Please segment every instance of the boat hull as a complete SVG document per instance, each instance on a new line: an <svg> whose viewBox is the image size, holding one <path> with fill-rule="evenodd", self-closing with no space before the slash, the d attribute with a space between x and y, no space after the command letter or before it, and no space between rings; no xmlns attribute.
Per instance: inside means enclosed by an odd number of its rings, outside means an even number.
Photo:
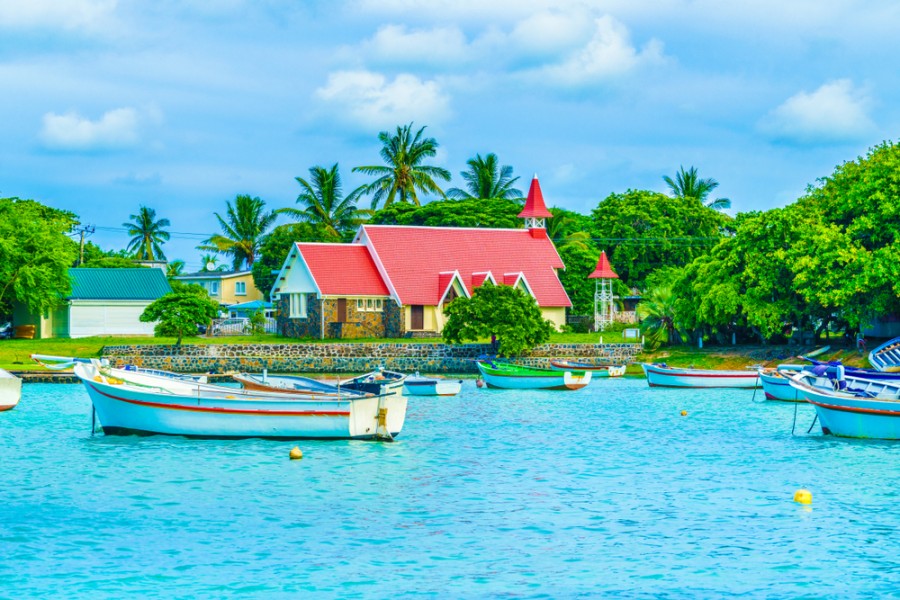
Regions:
<svg viewBox="0 0 900 600"><path fill-rule="evenodd" d="M543 371L536 369L517 369L516 372L503 373L485 366L480 362L476 362L478 368L486 385L491 388L510 389L576 390L584 388L591 382L591 371L572 372L568 371L553 371L547 370Z"/></svg>
<svg viewBox="0 0 900 600"><path fill-rule="evenodd" d="M429 379L425 378L419 379L408 377L404 382L404 394L415 396L456 396L461 390L462 380Z"/></svg>
<svg viewBox="0 0 900 600"><path fill-rule="evenodd" d="M0 368L0 411L5 411L13 409L17 405L21 398L21 379Z"/></svg>
<svg viewBox="0 0 900 600"><path fill-rule="evenodd" d="M760 386L758 371L725 371L678 368L666 367L644 363L642 367L647 377L648 384L652 387L697 388L729 388L752 389Z"/></svg>
<svg viewBox="0 0 900 600"><path fill-rule="evenodd" d="M353 439L371 439L379 437L379 412L385 408L384 429L394 437L402 431L406 413L406 398L400 395L357 398L300 398L296 396L273 394L222 396L174 394L151 388L147 389L126 384L116 384L103 377L83 376L77 366L76 373L83 381L104 432L111 434L132 433L173 435L210 438Z"/></svg>
<svg viewBox="0 0 900 600"><path fill-rule="evenodd" d="M900 440L900 404L895 400L880 400L876 398L860 398L817 390L807 387L802 387L797 390L811 404L815 407L823 433L840 437L865 439Z"/></svg>
<svg viewBox="0 0 900 600"><path fill-rule="evenodd" d="M603 377L619 377L624 375L626 371L626 365L594 365L592 364L558 360L550 360L551 369L560 371L571 370L575 370L592 371L592 378Z"/></svg>
<svg viewBox="0 0 900 600"><path fill-rule="evenodd" d="M769 374L761 371L759 374L761 385L767 399L774 400L792 402L805 402L805 398L794 388L790 384L790 380L786 377L778 375Z"/></svg>

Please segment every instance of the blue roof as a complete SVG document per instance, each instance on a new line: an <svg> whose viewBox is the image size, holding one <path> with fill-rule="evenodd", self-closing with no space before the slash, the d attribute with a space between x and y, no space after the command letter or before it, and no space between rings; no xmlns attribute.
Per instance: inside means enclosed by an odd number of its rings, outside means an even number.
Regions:
<svg viewBox="0 0 900 600"><path fill-rule="evenodd" d="M159 268L74 268L69 270L73 290L67 298L73 300L155 300L172 291L164 273Z"/></svg>
<svg viewBox="0 0 900 600"><path fill-rule="evenodd" d="M265 302L261 300L255 300L238 304L230 305L227 308L230 310L247 310L268 309L272 308L272 302Z"/></svg>

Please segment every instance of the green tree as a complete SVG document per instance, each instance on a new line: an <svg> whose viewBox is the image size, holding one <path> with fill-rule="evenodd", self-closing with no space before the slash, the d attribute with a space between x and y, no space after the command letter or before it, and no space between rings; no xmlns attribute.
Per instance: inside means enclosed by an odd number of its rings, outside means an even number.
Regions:
<svg viewBox="0 0 900 600"><path fill-rule="evenodd" d="M666 287L653 288L642 300L637 308L641 321L641 330L648 345L652 348L656 348L663 344L681 344L682 340L676 318L675 297L670 288Z"/></svg>
<svg viewBox="0 0 900 600"><path fill-rule="evenodd" d="M553 325L543 318L538 305L532 297L515 287L487 284L476 289L471 298L461 296L452 301L445 309L448 318L442 333L444 341L453 344L496 336L499 342L499 353L508 356L516 355L548 340Z"/></svg>
<svg viewBox="0 0 900 600"><path fill-rule="evenodd" d="M444 197L444 193L436 183L435 178L448 181L452 178L448 170L439 167L423 164L425 160L435 156L438 144L434 138L423 138L426 127L422 127L413 135L411 123L402 127L398 126L394 136L386 131L380 133L378 138L382 145L380 154L386 165L364 166L354 167L353 171L375 176L376 180L366 186L366 193L373 193L372 210L377 209L379 203L384 200L383 206L389 206L396 200L420 205L418 192L430 193Z"/></svg>
<svg viewBox="0 0 900 600"><path fill-rule="evenodd" d="M521 206L512 200L447 200L443 201L434 201L420 207L409 204L396 203L375 212L368 222L374 224L409 225L453 227L522 228L524 222L516 216L521 210Z"/></svg>
<svg viewBox="0 0 900 600"><path fill-rule="evenodd" d="M170 239L170 235L164 228L171 226L169 219L156 219L156 210L141 205L138 213L130 215L131 222L122 223L124 227L128 228L128 235L133 236L126 249L137 259L150 261L165 260L165 255L162 249L162 244Z"/></svg>
<svg viewBox="0 0 900 600"><path fill-rule="evenodd" d="M662 177L675 197L680 199L691 198L697 199L706 206L715 210L723 210L731 207L731 199L723 198L707 200L708 196L719 186L718 182L713 178L700 179L697 172L696 168L692 167L686 172L682 165L674 180L668 176Z"/></svg>
<svg viewBox="0 0 900 600"><path fill-rule="evenodd" d="M165 295L148 305L139 318L143 322L158 322L154 329L156 337L177 337L176 345L180 345L184 337L198 336L198 325L207 325L218 316L218 303L191 292L174 292Z"/></svg>
<svg viewBox="0 0 900 600"><path fill-rule="evenodd" d="M459 173L466 182L466 189L452 188L446 191L449 198L473 200L484 199L518 199L523 197L522 191L512 187L520 177L512 177L513 167L506 165L500 166L498 156L493 153L488 153L483 159L480 154L467 161L468 169Z"/></svg>
<svg viewBox="0 0 900 600"><path fill-rule="evenodd" d="M246 195L237 195L233 204L227 201L225 219L217 213L214 213L223 233L211 236L198 249L208 251L218 252L232 256L232 270L239 270L244 264L251 268L257 257L261 240L275 221L278 214L274 211L268 212L264 210L265 202L259 198Z"/></svg>
<svg viewBox="0 0 900 600"><path fill-rule="evenodd" d="M558 208L549 209L553 216L547 224L547 234L561 252L563 248L576 247L582 250L594 250L595 247L591 239L592 221L589 217L576 212Z"/></svg>
<svg viewBox="0 0 900 600"><path fill-rule="evenodd" d="M711 249L723 236L723 228L732 221L728 216L706 207L696 198L675 199L660 193L640 190L628 190L624 194L612 193L592 211L594 242L607 249L610 260L619 275L627 285L642 288L647 276L656 269L669 266L684 266Z"/></svg>
<svg viewBox="0 0 900 600"><path fill-rule="evenodd" d="M310 168L310 180L308 181L300 177L295 178L301 186L302 190L296 201L303 209L287 208L279 209L279 213L287 214L302 222L309 223L327 231L338 238L353 230L363 222L366 211L360 211L357 207L358 198L365 192L367 186L360 186L344 197L338 165L336 162L330 169L317 166Z"/></svg>
<svg viewBox="0 0 900 600"><path fill-rule="evenodd" d="M15 198L0 198L0 313L8 314L14 301L22 303L31 313L42 313L56 306L71 288L68 270L78 256L78 245L66 236L77 223L77 218L70 212L53 209L34 201Z"/></svg>
<svg viewBox="0 0 900 600"><path fill-rule="evenodd" d="M260 247L260 257L253 263L252 274L257 289L261 291L267 299L270 295L277 276L294 242L330 242L334 243L342 241L333 232L311 223L295 223L276 227L272 232L265 236Z"/></svg>
<svg viewBox="0 0 900 600"><path fill-rule="evenodd" d="M166 275L168 279L171 279L180 276L184 273L185 266L185 262L182 260L174 260L168 264L167 269Z"/></svg>

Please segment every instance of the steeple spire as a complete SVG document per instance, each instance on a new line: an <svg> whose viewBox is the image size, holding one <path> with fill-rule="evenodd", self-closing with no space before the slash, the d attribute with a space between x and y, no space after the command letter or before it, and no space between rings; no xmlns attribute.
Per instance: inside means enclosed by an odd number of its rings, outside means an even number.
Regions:
<svg viewBox="0 0 900 600"><path fill-rule="evenodd" d="M530 186L525 205L523 209L518 215L519 218L525 219L525 227L531 229L545 229L545 219L553 216L551 212L546 208L537 175L535 174Z"/></svg>

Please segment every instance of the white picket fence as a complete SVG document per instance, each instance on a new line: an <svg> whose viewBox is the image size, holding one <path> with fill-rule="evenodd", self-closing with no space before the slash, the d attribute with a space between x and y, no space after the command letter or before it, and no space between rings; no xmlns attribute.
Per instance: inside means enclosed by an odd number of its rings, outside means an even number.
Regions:
<svg viewBox="0 0 900 600"><path fill-rule="evenodd" d="M251 326L248 318L226 318L213 320L207 335L216 336L241 335L247 335L251 333ZM273 318L266 318L264 328L266 333L276 333L276 320Z"/></svg>

